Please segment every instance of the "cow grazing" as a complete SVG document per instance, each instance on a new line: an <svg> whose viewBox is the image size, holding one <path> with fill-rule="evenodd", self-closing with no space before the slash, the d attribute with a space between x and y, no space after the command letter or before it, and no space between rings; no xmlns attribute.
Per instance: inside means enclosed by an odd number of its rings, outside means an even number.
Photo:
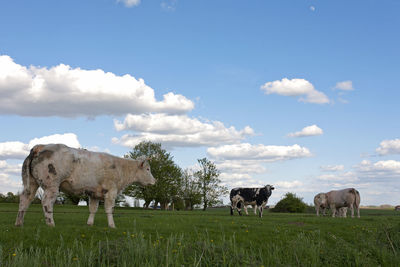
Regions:
<svg viewBox="0 0 400 267"><path fill-rule="evenodd" d="M319 194L315 197L316 199L318 195L320 195L318 198L319 207L330 208L332 211L332 217L335 217L336 213L336 210L345 207L349 208L351 211L351 216L354 217L354 208L358 209L357 210L357 216L360 217L360 213L359 209L360 203L360 194L356 189L352 188L349 188L341 190L333 190L326 193ZM343 213L344 217L347 216ZM315 203L315 198L313 202ZM339 212L339 216L341 215ZM317 214L318 216L318 209ZM317 205L316 208L317 210ZM346 212L347 214L347 209Z"/></svg>
<svg viewBox="0 0 400 267"><path fill-rule="evenodd" d="M51 144L47 145L37 145L32 148L29 155L25 160L22 167L22 176L24 188L20 198L19 208L15 226L23 226L25 212L33 199L39 186L44 190L42 201L43 210L45 215L47 225L51 226L55 226L53 218L53 206L58 194L59 190L70 193L79 195L85 193L89 195L89 209L90 213L87 224L93 226L95 214L98 208L99 200L104 198L105 211L107 215L108 223L109 227L115 228L112 212L115 204L115 200L118 194L128 185L135 183L145 186L154 184L155 180L151 173L149 163L144 157L137 160L116 157L105 153L92 152L82 149L77 149L68 147L62 144Z"/></svg>
<svg viewBox="0 0 400 267"><path fill-rule="evenodd" d="M268 203L268 199L271 195L274 188L272 185L266 185L265 187L257 188L236 188L232 189L230 193L231 207L231 215L233 215L234 209L238 210L239 215L241 215L241 206L243 205L247 215L247 205L255 205L254 210L256 215L256 209L258 206L259 212L259 216L262 217L263 208Z"/></svg>

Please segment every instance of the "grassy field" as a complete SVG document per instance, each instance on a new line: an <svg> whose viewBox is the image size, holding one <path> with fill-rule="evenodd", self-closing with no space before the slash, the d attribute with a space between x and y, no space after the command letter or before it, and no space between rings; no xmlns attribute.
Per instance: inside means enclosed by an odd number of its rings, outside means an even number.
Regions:
<svg viewBox="0 0 400 267"><path fill-rule="evenodd" d="M108 229L104 210L100 208L93 227L86 226L88 207L64 206L55 206L55 228L50 228L45 225L44 218L40 205L32 205L26 214L24 228L13 227L18 207L16 204L0 204L0 266L239 266L380 266L400 266L400 213L390 210L361 210L361 219L343 218L317 217L313 214L281 214L266 212L262 219L254 216L251 211L249 216L230 216L228 209L217 209L206 211L169 211L116 208L114 217L118 229Z"/></svg>

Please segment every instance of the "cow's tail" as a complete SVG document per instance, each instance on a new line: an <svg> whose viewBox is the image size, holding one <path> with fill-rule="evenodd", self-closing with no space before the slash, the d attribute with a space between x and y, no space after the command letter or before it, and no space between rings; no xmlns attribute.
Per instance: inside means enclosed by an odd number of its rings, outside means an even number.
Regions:
<svg viewBox="0 0 400 267"><path fill-rule="evenodd" d="M31 179L35 179L34 178L32 175L32 167L31 165L34 158L41 150L43 146L41 145L36 145L31 149L30 153L24 161L23 163L22 170L22 178L24 189L25 190L29 190L29 187L31 183Z"/></svg>
<svg viewBox="0 0 400 267"><path fill-rule="evenodd" d="M359 208L360 202L360 195L358 191L355 189L353 188L349 191L355 195L355 202L356 208Z"/></svg>

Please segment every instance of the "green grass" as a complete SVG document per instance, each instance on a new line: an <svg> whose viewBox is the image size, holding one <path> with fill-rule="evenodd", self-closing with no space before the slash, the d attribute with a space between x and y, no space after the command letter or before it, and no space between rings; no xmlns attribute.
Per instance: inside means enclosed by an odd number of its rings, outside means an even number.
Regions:
<svg viewBox="0 0 400 267"><path fill-rule="evenodd" d="M46 227L40 205L31 205L25 217L25 225L21 228L13 227L18 207L14 204L0 204L0 266L239 266L341 266L400 266L400 214L390 210L361 210L361 219L343 218L317 217L313 214L283 214L266 212L261 220L252 214L248 216L229 216L229 209L214 209L206 212L200 211L159 211L124 208L116 208L114 218L118 229L109 229L103 209L99 208L93 228L86 226L88 207L64 206L55 206L55 228Z"/></svg>

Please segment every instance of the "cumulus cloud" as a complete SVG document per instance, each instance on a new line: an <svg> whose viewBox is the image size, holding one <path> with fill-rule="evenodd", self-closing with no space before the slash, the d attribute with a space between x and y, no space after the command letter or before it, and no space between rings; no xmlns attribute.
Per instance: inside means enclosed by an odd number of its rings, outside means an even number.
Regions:
<svg viewBox="0 0 400 267"><path fill-rule="evenodd" d="M117 0L117 2L121 2L127 7L132 7L136 6L140 4L141 0Z"/></svg>
<svg viewBox="0 0 400 267"><path fill-rule="evenodd" d="M347 81L337 82L335 87L333 88L340 90L349 91L354 90L353 86L352 81L348 80L350 81Z"/></svg>
<svg viewBox="0 0 400 267"><path fill-rule="evenodd" d="M343 171L344 169L344 165L323 165L325 166L320 166L320 169L325 172L332 172Z"/></svg>
<svg viewBox="0 0 400 267"><path fill-rule="evenodd" d="M291 146L278 146L270 145L268 146L260 144L258 145L254 145L247 143L243 143L239 144L225 145L217 147L211 147L207 149L207 153L212 157L217 159L234 160L258 160L264 162L270 162L277 161L294 159L298 158L309 157L312 155L309 149L300 146L296 144Z"/></svg>
<svg viewBox="0 0 400 267"><path fill-rule="evenodd" d="M366 177L377 179L386 178L400 178L400 161L392 160L380 161L373 163L371 161L367 160L363 160L356 168L357 168L360 174Z"/></svg>
<svg viewBox="0 0 400 267"><path fill-rule="evenodd" d="M22 189L22 182L16 182L12 180L8 174L4 173L0 173L0 193L2 193L4 194L8 192L16 192Z"/></svg>
<svg viewBox="0 0 400 267"><path fill-rule="evenodd" d="M247 175L251 173L254 174L258 174L266 172L266 168L263 166L257 161L252 161L232 160L227 160L218 162L216 162L217 169L221 171L221 173L230 173L241 174L245 174Z"/></svg>
<svg viewBox="0 0 400 267"><path fill-rule="evenodd" d="M312 84L308 81L304 79L290 79L284 78L281 80L277 80L272 82L268 82L261 86L261 88L267 95L272 94L277 94L285 96L289 96L298 97L300 96L299 101L310 103L321 104L325 104L330 102L329 98L325 94L321 92L316 90Z"/></svg>
<svg viewBox="0 0 400 267"><path fill-rule="evenodd" d="M0 172L8 174L18 175L22 174L21 173L22 164L9 164L4 160L0 160Z"/></svg>
<svg viewBox="0 0 400 267"><path fill-rule="evenodd" d="M261 186L262 182L253 178L252 175L266 172L266 168L261 164L257 161L251 161L229 160L224 160L222 161L216 161L217 169L221 172L219 177L224 183L226 185L230 187L234 187L245 186L250 187Z"/></svg>
<svg viewBox="0 0 400 267"><path fill-rule="evenodd" d="M8 56L0 56L0 114L14 114L24 116L49 116L72 117L83 116L92 117L100 115L121 115L129 113L160 112L175 114L182 114L193 109L195 105L192 101L181 95L170 92L164 95L162 101L156 101L154 90L145 84L143 79L136 79L128 74L121 76L101 70L85 70L62 64L51 68L31 66L27 67L17 64Z"/></svg>
<svg viewBox="0 0 400 267"><path fill-rule="evenodd" d="M323 134L323 130L316 125L310 125L312 126L307 126L302 129L302 130L297 132L291 133L288 134L289 137L301 137L314 136L321 135Z"/></svg>
<svg viewBox="0 0 400 267"><path fill-rule="evenodd" d="M278 189L283 190L287 190L297 188L303 186L303 182L296 180L292 181L277 181L273 183L274 187L278 190Z"/></svg>
<svg viewBox="0 0 400 267"><path fill-rule="evenodd" d="M376 150L377 153L381 155L396 154L400 154L400 139L395 139L391 140L385 140L381 142L379 147Z"/></svg>
<svg viewBox="0 0 400 267"><path fill-rule="evenodd" d="M346 183L351 182L355 182L359 181L359 179L355 173L351 172L344 172L346 173L334 174L327 174L321 175L317 178L320 180L325 181L331 183L345 182Z"/></svg>
<svg viewBox="0 0 400 267"><path fill-rule="evenodd" d="M29 148L28 144L25 144L21 142L15 141L13 142L4 142L0 143L0 159L22 159L26 157L29 153Z"/></svg>
<svg viewBox="0 0 400 267"><path fill-rule="evenodd" d="M310 6L310 10L313 11L317 10L316 9L314 6Z"/></svg>
<svg viewBox="0 0 400 267"><path fill-rule="evenodd" d="M237 143L247 136L255 134L253 129L247 126L241 130L236 130L234 126L226 127L222 122L202 120L195 118L191 118L185 115L170 115L158 113L159 114L146 114L136 115L130 114L126 116L123 122L116 120L114 122L115 129L118 131L123 131L127 130L135 132L137 134L128 134L124 135L120 138L112 138L113 143L120 144L131 148L142 141L160 142L167 147L185 147L208 146L214 146L223 143Z"/></svg>
<svg viewBox="0 0 400 267"><path fill-rule="evenodd" d="M56 134L39 138L34 138L27 144L18 141L8 142L4 142L0 143L0 159L24 159L28 155L31 148L36 145L39 144L62 143L68 146L72 147L77 148L81 147L76 135L72 133L68 133L64 134Z"/></svg>

